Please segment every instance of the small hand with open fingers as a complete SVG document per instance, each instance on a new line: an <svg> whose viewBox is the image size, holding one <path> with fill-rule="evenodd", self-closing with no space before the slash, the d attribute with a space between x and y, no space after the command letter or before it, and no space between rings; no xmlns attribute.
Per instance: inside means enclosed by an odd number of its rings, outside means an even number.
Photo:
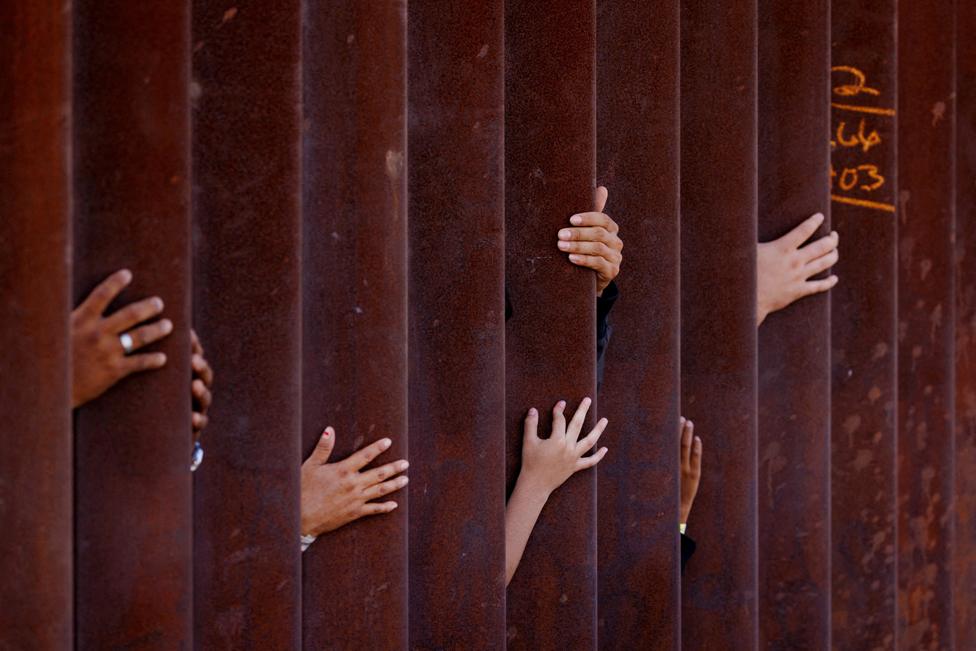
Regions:
<svg viewBox="0 0 976 651"><path fill-rule="evenodd" d="M152 297L129 304L108 316L103 316L108 307L131 282L132 274L127 270L120 270L107 278L94 289L70 315L72 358L72 407L76 408L98 397L119 381L133 373L162 368L166 362L165 353L132 354L140 349L169 335L173 329L173 323L167 319L154 320L161 314L164 306L160 297Z"/></svg>
<svg viewBox="0 0 976 651"><path fill-rule="evenodd" d="M335 443L335 430L329 426L324 431L311 455L301 466L301 534L308 536L317 536L336 529L365 516L389 513L398 507L395 501L373 502L407 486L408 478L400 474L407 470L409 463L403 459L367 470L362 469L393 445L389 438L384 438L362 448L344 460L332 463L328 462Z"/></svg>
<svg viewBox="0 0 976 651"><path fill-rule="evenodd" d="M601 295L604 290L619 274L622 261L623 243L619 236L619 228L615 221L603 213L608 197L607 188L601 186L595 189L594 211L581 213L571 216L570 221L573 227L561 229L558 233L557 245L560 250L569 254L569 260L575 265L592 269L597 273L597 294Z"/></svg>
<svg viewBox="0 0 976 651"><path fill-rule="evenodd" d="M701 438L694 435L694 426L692 422L682 417L680 421L680 523L687 523L699 487L701 475L701 464L703 447Z"/></svg>
<svg viewBox="0 0 976 651"><path fill-rule="evenodd" d="M823 213L816 213L784 236L774 241L758 244L757 257L757 323L761 324L768 314L784 308L799 299L810 295L827 291L837 284L839 278L834 275L821 279L809 280L814 276L827 270L837 262L839 256L838 249L839 236L836 231L800 248L812 236L825 220Z"/></svg>
<svg viewBox="0 0 976 651"><path fill-rule="evenodd" d="M571 421L567 424L564 413L566 402L561 400L554 406L552 414L553 422L551 435L543 440L538 435L538 425L539 415L536 409L530 409L524 423L524 434L522 456L522 467L518 481L524 481L535 490L547 495L560 486L575 472L595 466L608 452L604 446L591 456L583 456L597 444L608 423L607 419L602 418L584 438L579 438L591 401L588 397L583 399Z"/></svg>
<svg viewBox="0 0 976 651"><path fill-rule="evenodd" d="M192 371L191 392L193 405L192 416L192 429L195 441L199 441L202 431L207 425L209 421L207 413L212 402L212 393L214 374L212 369L205 357L204 351L196 332L191 329L191 367Z"/></svg>

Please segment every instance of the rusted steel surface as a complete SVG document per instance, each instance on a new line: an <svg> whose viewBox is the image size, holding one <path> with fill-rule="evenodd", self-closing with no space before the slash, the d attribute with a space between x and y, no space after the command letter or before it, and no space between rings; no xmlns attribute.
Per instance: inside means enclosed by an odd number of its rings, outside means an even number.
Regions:
<svg viewBox="0 0 976 651"><path fill-rule="evenodd" d="M69 77L71 16L60 3L19 0L0 6L0 87L8 101L0 102L0 354L0 478L0 620L0 649L69 649L72 642L72 491L71 405L68 339L70 299L70 272Z"/></svg>
<svg viewBox="0 0 976 651"><path fill-rule="evenodd" d="M394 445L377 461L383 463L407 456L407 223L406 184L406 2L385 0L376 2L313 2L305 5L303 64L304 125L303 168L304 251L303 268L303 454L309 454L326 424L336 427L337 439L332 459L341 459L367 443L389 436ZM400 507L393 513L358 521L325 536L304 554L303 623L305 649L405 649L408 635L407 494L403 490L393 497Z"/></svg>
<svg viewBox="0 0 976 651"><path fill-rule="evenodd" d="M716 2L684 2L681 8L681 287L682 413L693 422L706 447L702 481L688 530L699 546L684 578L682 624L684 647L751 649L757 645L757 415L757 338L756 334L757 140L757 24L755 0L728 5Z"/></svg>
<svg viewBox="0 0 976 651"><path fill-rule="evenodd" d="M955 494L954 523L955 531L953 568L954 580L954 622L955 648L960 650L976 648L976 3L957 1L956 6L956 170L955 205L956 213L955 244L956 346L955 354L956 390L955 419Z"/></svg>
<svg viewBox="0 0 976 651"><path fill-rule="evenodd" d="M522 423L529 407L540 409L540 433L549 431L551 408L561 398L574 410L584 396L596 397L595 279L592 272L573 267L556 247L557 232L573 214L592 209L595 168L595 105L594 101L595 11L594 0L571 0L555 15L545 3L517 0L505 4L505 84L506 277L513 313L506 329L507 434L508 486L513 487L521 457ZM508 649L584 649L596 647L596 473L588 471L575 474L551 496L530 538L519 567L507 591ZM595 422L591 410L586 427Z"/></svg>
<svg viewBox="0 0 976 651"><path fill-rule="evenodd" d="M192 590L190 445L189 336L190 281L189 156L189 2L170 2L163 6L122 1L86 0L74 3L74 298L76 303L109 274L124 267L133 271L134 282L121 297L126 302L158 294L164 302L166 316L174 322L174 333L152 348L167 353L165 369L128 378L96 400L77 410L75 431L76 647L80 649L133 648L184 648L191 645Z"/></svg>
<svg viewBox="0 0 976 651"><path fill-rule="evenodd" d="M897 202L895 1L866 5L856 0L834 0L831 4L832 25L831 130L831 221L840 238L841 257L833 269L841 281L831 290L832 376L831 566L832 645L836 649L893 649L896 608L896 352L896 246L897 218L892 211ZM874 170L884 181L875 187Z"/></svg>
<svg viewBox="0 0 976 651"><path fill-rule="evenodd" d="M237 6L210 0L196 0L193 9L193 128L195 249L195 324L216 375L215 399L202 443L207 456L195 475L195 642L200 649L294 649L300 645L300 578L299 511L301 314L300 273L300 6L297 1Z"/></svg>
<svg viewBox="0 0 976 651"><path fill-rule="evenodd" d="M952 648L951 508L954 489L953 460L954 327L955 323L952 256L954 161L953 123L954 119L954 10L951 2L923 3L898 3L898 214L899 378L898 491L898 621L897 644L899 648Z"/></svg>
<svg viewBox="0 0 976 651"><path fill-rule="evenodd" d="M610 188L608 211L619 224L626 245L624 270L617 281L622 297L611 316L614 332L607 354L606 373L600 394L600 415L609 418L611 430L605 437L611 455L600 463L598 474L599 643L603 649L676 648L680 641L680 559L678 547L678 514L679 322L679 242L678 185L679 159L679 4L677 0L623 3L600 0L597 5L597 163L599 183Z"/></svg>
<svg viewBox="0 0 976 651"><path fill-rule="evenodd" d="M505 507L504 226L504 59L502 2L460 3L453 0L439 0L409 4L409 198L410 289L409 300L410 463L417 471L413 482L409 523L410 649L505 649L504 511Z"/></svg>
<svg viewBox="0 0 976 651"><path fill-rule="evenodd" d="M758 435L759 457L759 583L760 647L766 649L827 649L830 641L830 327L829 294L807 297L765 319L759 330ZM830 1L812 0L799 4L785 0L759 0L759 241L776 240L815 212L829 214L829 134ZM814 238L830 233L828 219Z"/></svg>

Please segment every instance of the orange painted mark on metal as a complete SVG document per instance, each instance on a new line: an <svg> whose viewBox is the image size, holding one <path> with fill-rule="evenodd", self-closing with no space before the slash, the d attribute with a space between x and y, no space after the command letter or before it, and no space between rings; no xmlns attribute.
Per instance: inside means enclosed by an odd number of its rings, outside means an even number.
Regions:
<svg viewBox="0 0 976 651"><path fill-rule="evenodd" d="M841 196L831 194L831 200L836 202L859 206L894 213L895 211L895 206L884 203Z"/></svg>

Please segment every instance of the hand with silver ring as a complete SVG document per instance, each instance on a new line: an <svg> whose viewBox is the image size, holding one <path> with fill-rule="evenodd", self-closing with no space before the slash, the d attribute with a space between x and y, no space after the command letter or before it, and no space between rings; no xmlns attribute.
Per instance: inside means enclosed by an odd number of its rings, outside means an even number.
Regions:
<svg viewBox="0 0 976 651"><path fill-rule="evenodd" d="M71 314L70 322L72 355L72 407L76 408L98 397L119 381L133 373L162 368L166 362L166 356L162 352L133 354L140 349L169 335L174 327L169 319L157 319L163 310L163 301L158 297L148 298L125 306L109 315L103 315L109 306L133 280L129 270L121 270L111 275L95 288Z"/></svg>

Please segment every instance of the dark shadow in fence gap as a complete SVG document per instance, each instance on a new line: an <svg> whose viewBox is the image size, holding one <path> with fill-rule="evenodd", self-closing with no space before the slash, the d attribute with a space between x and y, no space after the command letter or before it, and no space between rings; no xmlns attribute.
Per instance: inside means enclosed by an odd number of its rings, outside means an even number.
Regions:
<svg viewBox="0 0 976 651"><path fill-rule="evenodd" d="M303 269L303 455L309 454L327 424L336 427L337 437L332 459L339 460L366 444L388 436L394 443L374 464L407 457L407 215L406 192L406 2L385 0L376 2L306 3L303 45L304 144L303 149L304 252ZM327 535L305 553L303 589L304 648L389 649L408 647L407 496L404 490L389 497L400 505L395 512L359 521Z"/></svg>
<svg viewBox="0 0 976 651"><path fill-rule="evenodd" d="M600 415L609 418L609 431L601 440L611 451L598 468L599 634L601 649L676 648L680 641L680 597L678 424L680 395L679 199L678 194L680 108L679 103L679 4L677 0L641 3L600 0L597 5L597 156L598 182L609 187L608 213L618 222L625 245L623 270L617 281L622 297L612 314L613 338L608 349L605 376L600 395Z"/></svg>
<svg viewBox="0 0 976 651"><path fill-rule="evenodd" d="M162 342L142 350L164 351L168 361L162 370L131 376L75 413L75 580L76 649L99 649L144 646L183 648L192 645L192 513L190 472L190 218L189 211L190 135L189 103L190 3L174 1L163 6L136 2L83 0L74 4L74 280L74 299L76 304L109 274L126 267L135 278L114 306L158 294L165 303L165 316L174 323L174 332Z"/></svg>
<svg viewBox="0 0 976 651"><path fill-rule="evenodd" d="M471 4L440 0L409 5L409 180L410 460L415 474L410 513L410 647L414 649L456 648L505 649L504 501L505 497L504 272L504 81L503 4L500 0Z"/></svg>
<svg viewBox="0 0 976 651"><path fill-rule="evenodd" d="M760 647L768 649L828 648L830 643L830 295L820 294L802 299L783 310L769 315L759 328L758 435L759 576ZM829 128L830 6L828 0L812 0L799 5L785 0L759 0L759 241L767 242L783 236L815 212L829 216ZM829 234L828 218L813 238Z"/></svg>
<svg viewBox="0 0 976 651"><path fill-rule="evenodd" d="M202 442L207 456L195 476L195 634L197 648L297 648L300 643L300 573L299 512L301 303L300 286L300 4L294 2L228 8L226 3L196 0L193 17L193 131L196 327L215 373L214 401Z"/></svg>
<svg viewBox="0 0 976 651"><path fill-rule="evenodd" d="M954 617L955 649L976 648L976 180L976 54L976 3L956 0L956 135L955 208L956 212L955 251L956 338L955 363L956 378L955 431L955 538L953 566L954 582Z"/></svg>
<svg viewBox="0 0 976 651"><path fill-rule="evenodd" d="M896 12L893 0L869 6L855 0L835 0L831 5L832 25L831 76L831 221L840 238L840 259L833 272L841 279L831 292L832 377L831 504L831 593L833 649L894 648L896 604L896 365L897 351L896 310L897 160L896 129Z"/></svg>
<svg viewBox="0 0 976 651"><path fill-rule="evenodd" d="M592 210L595 167L595 1L571 0L556 14L546 4L516 0L505 3L505 84L506 277L513 313L506 330L507 480L511 491L519 468L524 418L530 406L540 410L540 433L549 433L552 406L562 398L571 414L585 395L595 398L595 286L592 272L573 267L556 247L557 233L575 213ZM575 474L551 496L537 524L507 594L509 649L596 648L596 474L589 471ZM595 422L591 411L586 426Z"/></svg>
<svg viewBox="0 0 976 651"><path fill-rule="evenodd" d="M0 625L4 644L14 648L70 648L72 644L72 474L70 354L68 339L70 300L71 195L69 157L71 12L33 1L19 0L0 6L0 85L17 101L1 103L0 122L3 144L0 154L0 321L0 423L0 529L4 532L0 542Z"/></svg>
<svg viewBox="0 0 976 651"><path fill-rule="evenodd" d="M757 388L756 281L757 203L757 2L750 0L730 7L718 2L684 2L681 9L681 371L682 413L693 421L706 446L703 478L688 531L699 544L683 582L682 634L687 648L755 648L758 638L757 597Z"/></svg>
<svg viewBox="0 0 976 651"><path fill-rule="evenodd" d="M896 641L898 648L951 648L952 625L951 524L954 489L953 458L954 335L955 321L952 260L954 161L954 11L952 2L928 3L901 2L898 6L898 316L899 320L898 551L898 629Z"/></svg>

